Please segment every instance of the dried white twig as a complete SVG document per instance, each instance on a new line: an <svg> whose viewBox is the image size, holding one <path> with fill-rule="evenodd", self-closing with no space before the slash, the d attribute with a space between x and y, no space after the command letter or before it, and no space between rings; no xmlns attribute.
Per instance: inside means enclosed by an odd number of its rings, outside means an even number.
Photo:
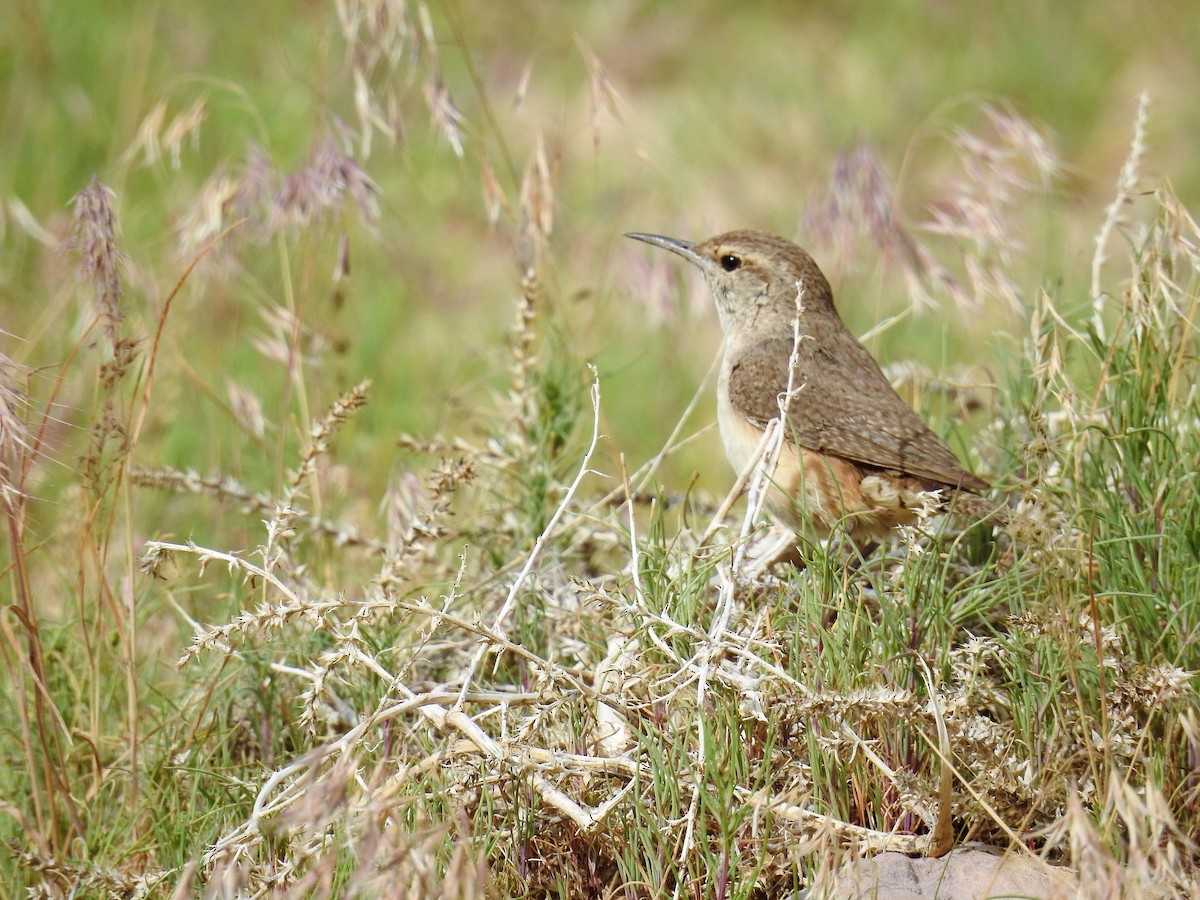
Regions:
<svg viewBox="0 0 1200 900"><path fill-rule="evenodd" d="M701 653L697 676L697 728L698 746L694 776L696 785L702 784L702 765L707 753L704 717L710 668L725 652L724 638L733 611L737 578L744 560L748 536L758 519L768 491L773 488L773 475L787 441L788 413L793 396L803 387L795 384L800 342L806 337L799 328L803 310L804 285L797 281L796 314L793 321L793 347L789 362L787 389L778 399L780 416L769 421L743 476L750 472L746 514L743 519L732 561L728 565L718 564L719 591L711 625L706 635L705 650ZM692 796L686 816L686 826L679 859L684 861L693 848L700 790L696 790ZM714 530L712 525L706 535Z"/></svg>
<svg viewBox="0 0 1200 900"><path fill-rule="evenodd" d="M1149 93L1143 90L1139 97L1130 152L1123 165L1118 178L1116 195L1107 208L1104 222L1096 238L1096 248L1092 265L1093 327L1102 342L1105 336L1103 314L1107 294L1102 290L1101 279L1102 270L1107 258L1107 246L1113 232L1122 221L1122 209L1130 202L1137 188L1140 172L1141 161L1146 148L1146 129L1149 107Z"/></svg>
<svg viewBox="0 0 1200 900"><path fill-rule="evenodd" d="M577 474L565 493L562 501L537 539L523 567L513 583L499 612L492 630L499 635L504 635L503 624L511 613L520 592L531 573L538 558L555 531L556 526L573 500L575 494L584 477L590 472L590 461L599 438L600 394L598 372L594 366L590 366L594 377L591 393L594 418L592 437ZM463 678L460 699L455 705L455 710L460 710L463 700L468 692L484 655L488 652L490 645L485 641L479 646Z"/></svg>

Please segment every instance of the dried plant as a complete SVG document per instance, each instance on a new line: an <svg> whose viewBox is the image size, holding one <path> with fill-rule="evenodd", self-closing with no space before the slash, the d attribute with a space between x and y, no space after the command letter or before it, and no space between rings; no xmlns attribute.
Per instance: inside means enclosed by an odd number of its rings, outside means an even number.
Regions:
<svg viewBox="0 0 1200 900"><path fill-rule="evenodd" d="M363 170L338 144L334 138L330 137L319 142L313 149L309 163L297 171L285 176L269 202L266 226L268 231L286 228L306 227L312 222L341 209L347 200L352 200L366 223L373 224L378 216L376 197L377 189Z"/></svg>
<svg viewBox="0 0 1200 900"><path fill-rule="evenodd" d="M97 312L103 322L109 340L115 347L118 343L118 332L124 313L121 307L121 284L118 270L119 256L116 243L117 225L112 203L115 195L111 189L94 177L88 187L76 194L73 200L73 233L69 245L80 254L80 280L93 286Z"/></svg>
<svg viewBox="0 0 1200 900"><path fill-rule="evenodd" d="M194 100L189 108L179 113L167 122L167 104L160 100L142 121L135 139L122 156L120 161L124 165L130 165L139 160L142 166L154 166L166 155L170 157L171 168L178 170L182 167L182 146L189 142L193 150L198 149L201 129L207 114L208 97L203 95Z"/></svg>
<svg viewBox="0 0 1200 900"><path fill-rule="evenodd" d="M876 150L866 143L838 155L824 190L808 203L803 218L803 230L820 246L833 254L833 265L851 271L860 258L879 259L890 269L898 268L904 279L913 308L924 309L934 306L939 295L946 295L961 311L979 311L988 300L1000 300L1018 315L1027 307L1022 290L1007 274L1023 245L1018 218L1025 197L1047 190L1063 166L1043 133L1013 112L993 106L982 107L989 129L982 133L958 128L950 138L963 172L947 180L942 192L929 199L930 218L908 225L896 191ZM936 243L918 237L922 233L953 241L962 263L946 264Z"/></svg>

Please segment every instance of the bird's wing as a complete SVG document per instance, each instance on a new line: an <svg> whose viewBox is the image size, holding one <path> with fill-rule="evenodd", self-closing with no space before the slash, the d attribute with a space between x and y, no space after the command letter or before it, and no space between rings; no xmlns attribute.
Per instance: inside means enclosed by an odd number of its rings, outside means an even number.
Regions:
<svg viewBox="0 0 1200 900"><path fill-rule="evenodd" d="M988 489L988 483L964 470L953 453L895 391L869 353L847 332L817 339L800 340L793 384L800 388L788 405L788 425L791 438L804 448L841 457L878 468L903 472L938 484L976 491ZM759 426L779 416L778 397L787 390L789 363L795 342L788 336L768 340L740 352L732 361L728 383L732 406Z"/></svg>

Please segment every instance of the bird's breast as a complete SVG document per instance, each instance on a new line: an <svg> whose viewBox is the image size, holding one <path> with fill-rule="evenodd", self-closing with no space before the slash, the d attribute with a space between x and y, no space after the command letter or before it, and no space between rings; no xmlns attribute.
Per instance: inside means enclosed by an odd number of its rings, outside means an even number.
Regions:
<svg viewBox="0 0 1200 900"><path fill-rule="evenodd" d="M717 394L717 411L718 425L727 457L735 470L739 473L747 466L754 455L762 435L762 430L752 423L740 412L735 409L731 400L729 385L732 368L731 354L727 352L723 360L720 372Z"/></svg>
<svg viewBox="0 0 1200 900"><path fill-rule="evenodd" d="M852 461L799 447L786 435L774 468L768 475L771 485L766 497L766 505L776 518L794 529L806 529L823 538L843 519L852 533L873 536L881 535L897 525L911 522L915 517L914 508L920 505L919 491L923 488L916 479L876 472ZM718 387L718 423L726 454L734 469L740 474L752 463L762 439L763 430L733 406L727 384L733 367L727 363L722 366ZM792 404L803 402L803 393L793 397Z"/></svg>

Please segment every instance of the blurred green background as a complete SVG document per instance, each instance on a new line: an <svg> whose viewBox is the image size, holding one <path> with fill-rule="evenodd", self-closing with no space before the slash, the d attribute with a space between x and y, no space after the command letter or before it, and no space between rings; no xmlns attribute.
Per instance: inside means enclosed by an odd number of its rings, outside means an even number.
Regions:
<svg viewBox="0 0 1200 900"><path fill-rule="evenodd" d="M1043 284L1087 284L1095 234L1128 150L1140 91L1152 97L1144 172L1169 180L1186 204L1200 193L1199 17L1190 2L752 4L735 10L721 3L431 3L426 16L434 41L420 53L421 6L388 3L97 3L14 0L0 10L0 77L5 125L0 136L0 199L5 213L0 265L5 353L32 366L56 366L91 314L67 250L71 197L95 175L115 190L130 334L151 335L165 297L195 252L181 245L215 176L238 176L257 146L281 173L295 172L329 134L343 137L380 190L380 219L370 228L350 207L281 240L244 225L219 266L200 270L187 282L168 320L151 413L137 460L278 479L279 453L265 451L273 427L290 433L347 386L367 376L375 380L371 406L356 424L348 457L381 479L398 467L394 433L469 430L473 412L501 375L520 274L514 259L521 177L541 141L551 178L553 223L544 289L555 343L600 367L609 468L620 451L635 465L659 450L711 365L720 337L697 276L618 237L631 229L695 238L736 227L758 227L807 241L804 210L825 189L838 154L865 143L875 148L906 223L925 222L964 169L953 140L959 129L985 129L984 104L1006 109L1039 129L1064 166L1013 206L1023 248L1004 264L1025 305ZM939 306L901 320L870 344L885 363L914 358L939 373L969 361L997 377L1027 331L1023 310L997 301L959 310L944 297ZM900 275L866 242L846 253L809 245L832 279L844 316L858 333L911 305ZM340 28L338 9L405 13L393 65L374 62L367 78L374 95L390 102L403 131L392 141L376 131L364 156L353 75L367 52ZM270 333L261 311L290 303L311 333L319 372L307 410L295 408L283 367L267 363L252 341ZM714 434L671 458L663 479L681 489L696 469L715 491L729 478ZM442 84L462 115L462 158L430 116L425 90ZM267 444L234 425L230 381L262 398ZM167 125L202 101L204 119L171 150ZM482 188L487 165L508 207L492 224ZM70 383L59 398L68 426L90 388ZM953 269L961 247L954 237L932 236L931 247ZM686 431L714 419L707 393ZM351 275L334 280L344 235ZM162 103L157 131L143 124Z"/></svg>

